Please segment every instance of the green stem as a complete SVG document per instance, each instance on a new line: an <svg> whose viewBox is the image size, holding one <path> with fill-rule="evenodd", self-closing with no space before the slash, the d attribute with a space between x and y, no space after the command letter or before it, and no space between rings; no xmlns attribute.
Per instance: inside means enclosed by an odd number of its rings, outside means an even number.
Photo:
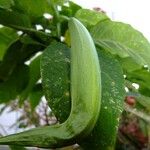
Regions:
<svg viewBox="0 0 150 150"><path fill-rule="evenodd" d="M53 1L53 0L51 2L51 6L54 12L54 18L56 23L57 31L57 35L60 40L61 34L61 29L60 16L59 12L57 8L57 6Z"/></svg>
<svg viewBox="0 0 150 150"><path fill-rule="evenodd" d="M150 124L150 116L141 111L137 110L136 108L132 108L132 107L126 104L124 104L124 107L125 111L129 112L144 120L145 121Z"/></svg>
<svg viewBox="0 0 150 150"><path fill-rule="evenodd" d="M69 21L70 18L64 15L60 15L59 18L62 20Z"/></svg>

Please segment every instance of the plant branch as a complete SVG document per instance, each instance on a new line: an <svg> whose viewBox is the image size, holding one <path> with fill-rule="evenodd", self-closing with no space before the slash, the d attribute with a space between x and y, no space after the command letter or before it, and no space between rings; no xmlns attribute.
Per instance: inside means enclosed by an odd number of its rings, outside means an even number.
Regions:
<svg viewBox="0 0 150 150"><path fill-rule="evenodd" d="M60 16L59 12L57 8L57 4L56 6L55 4L52 0L51 5L51 6L54 12L54 16L57 28L57 35L60 40L61 34L61 27L60 18L59 18Z"/></svg>
<svg viewBox="0 0 150 150"><path fill-rule="evenodd" d="M141 111L137 110L136 108L132 108L132 107L126 104L124 106L125 111L129 112L139 117L144 120L148 123L150 123L150 116Z"/></svg>

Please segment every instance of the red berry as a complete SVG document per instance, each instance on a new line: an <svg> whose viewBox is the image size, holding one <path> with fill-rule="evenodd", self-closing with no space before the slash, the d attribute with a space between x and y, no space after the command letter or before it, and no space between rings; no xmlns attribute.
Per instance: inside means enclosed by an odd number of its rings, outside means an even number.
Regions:
<svg viewBox="0 0 150 150"><path fill-rule="evenodd" d="M125 100L127 104L130 104L128 105L133 106L135 103L135 98L132 96L127 96Z"/></svg>

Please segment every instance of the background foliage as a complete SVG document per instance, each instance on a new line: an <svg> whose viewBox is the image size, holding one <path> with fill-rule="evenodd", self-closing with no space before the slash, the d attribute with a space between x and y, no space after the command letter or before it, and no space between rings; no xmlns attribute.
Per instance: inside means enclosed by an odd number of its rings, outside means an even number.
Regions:
<svg viewBox="0 0 150 150"><path fill-rule="evenodd" d="M70 68L69 64L70 58L70 38L68 30L68 18L75 17L81 21L87 28L91 34L94 40L100 60L102 73L102 87L103 91L102 100L102 107L99 120L96 127L93 131L93 134L100 133L95 136L90 135L84 142L78 144L83 148L89 147L94 148L101 146L104 149L113 149L117 141L117 146L115 149L131 149L136 150L144 148L149 149L150 145L150 129L149 125L150 121L149 113L150 109L150 75L149 71L150 65L150 44L141 33L130 26L130 25L119 22L112 21L101 9L91 10L85 9L71 1L59 0L37 0L35 5L35 0L0 0L0 85L0 102L3 106L0 111L1 115L8 106L12 111L16 110L21 111L21 115L18 119L15 125L19 128L36 127L43 125L49 125L58 122L63 122L68 116L70 112L69 72ZM42 87L41 83L40 64L41 56L44 50L47 46L51 46L52 50L47 53L47 60L43 60L46 64L44 70L44 79L49 78L50 75L51 84L47 84L47 87ZM41 101L44 95L49 96L46 88L50 88L52 93L50 102ZM49 68L55 70L55 74L49 75ZM123 109L123 111L118 132L119 117ZM123 83L125 79L125 85L126 93L124 96ZM56 61L49 61L52 57ZM76 148L76 146L71 146L70 149ZM17 149L15 146L10 149ZM135 88L135 83L139 86ZM62 42L65 46L60 45ZM50 112L49 105L52 110ZM92 143L88 142L92 139ZM44 82L50 83L45 80ZM124 103L122 97L124 97ZM38 28L40 24L40 29Z"/></svg>

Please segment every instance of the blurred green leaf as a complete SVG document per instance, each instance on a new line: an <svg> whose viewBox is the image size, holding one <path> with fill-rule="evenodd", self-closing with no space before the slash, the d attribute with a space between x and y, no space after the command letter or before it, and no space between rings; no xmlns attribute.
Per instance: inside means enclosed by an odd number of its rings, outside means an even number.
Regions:
<svg viewBox="0 0 150 150"><path fill-rule="evenodd" d="M28 45L29 44L40 45L45 47L45 45L44 45L38 41L37 41L30 36L28 35L23 35L25 36L22 36L21 35L20 40L23 44L27 44Z"/></svg>
<svg viewBox="0 0 150 150"><path fill-rule="evenodd" d="M114 42L120 45L125 48L125 52L127 50L130 57L135 60L141 65L146 64L150 67L150 44L147 39L143 36L143 34L133 28L129 25L124 23L109 21L111 20L107 20L99 23L92 28L91 33L94 39L100 41L104 42L102 41Z"/></svg>
<svg viewBox="0 0 150 150"><path fill-rule="evenodd" d="M59 5L63 5L65 3L69 1L70 0L53 0L55 4Z"/></svg>
<svg viewBox="0 0 150 150"><path fill-rule="evenodd" d="M19 42L21 41L16 40L18 41L16 41L9 46L3 58L3 60L0 64L0 79L3 80L7 80L9 76L10 76L17 64L17 63L20 59L20 50L22 46L23 45Z"/></svg>
<svg viewBox="0 0 150 150"><path fill-rule="evenodd" d="M44 86L43 88L45 93L46 99L50 100L48 102L48 103L53 112L59 121L61 122L65 121L68 117L70 113L70 85L70 81L69 77L70 77L69 73L70 67L70 61L69 57L70 49L65 46L64 44L58 43L53 43L47 48L45 50L42 56L41 63L41 69L42 77L43 81L42 82Z"/></svg>
<svg viewBox="0 0 150 150"><path fill-rule="evenodd" d="M7 81L1 82L0 83L0 103L5 102L7 102L11 100L15 100L17 97L22 91L26 86L28 82L29 74L29 70L28 66L24 65L18 65L15 69L12 74Z"/></svg>
<svg viewBox="0 0 150 150"><path fill-rule="evenodd" d="M62 6L62 11L61 9L60 14L68 17L73 17L80 8L81 10L81 6L80 6L75 3L71 1L69 1L69 6Z"/></svg>
<svg viewBox="0 0 150 150"><path fill-rule="evenodd" d="M101 12L98 12L93 10L85 9L81 9L77 11L75 15L75 17L81 21L84 25L89 27L92 26L96 25L98 22L101 22L105 20L109 20L110 19L106 16L107 15Z"/></svg>
<svg viewBox="0 0 150 150"><path fill-rule="evenodd" d="M142 93L142 94L150 97L150 72L146 69L141 69L137 70L130 72L127 73L127 79L131 81L132 82L139 84L139 92Z"/></svg>
<svg viewBox="0 0 150 150"><path fill-rule="evenodd" d="M74 17L76 12L80 9L82 8L80 6L76 4L71 1L68 2L69 6L65 6L65 5L62 6L62 10L59 12L60 14L61 27L61 31L62 35L64 35L68 28L68 21L69 17Z"/></svg>
<svg viewBox="0 0 150 150"><path fill-rule="evenodd" d="M48 35L48 34L44 32L38 31L35 29L34 28L31 24L31 22L29 16L26 15L18 12L16 11L9 10L1 8L0 9L0 24L2 24L2 25L16 29L20 31L20 30L29 34L37 38L42 42L43 41L48 41L48 43L50 39L50 35Z"/></svg>
<svg viewBox="0 0 150 150"><path fill-rule="evenodd" d="M21 146L17 146L13 145L11 146L9 146L11 150L27 150L27 149Z"/></svg>
<svg viewBox="0 0 150 150"><path fill-rule="evenodd" d="M8 9L9 8L14 4L13 0L0 0L0 7L3 8L7 8Z"/></svg>
<svg viewBox="0 0 150 150"><path fill-rule="evenodd" d="M69 8L70 8L72 12L72 16L74 16L78 10L82 8L81 6L71 1L69 1Z"/></svg>
<svg viewBox="0 0 150 150"><path fill-rule="evenodd" d="M35 0L37 1L33 0L14 0L14 7L13 5L12 9L18 12L26 15L30 17L28 18L30 18L32 22L35 21L37 21L38 18L43 17L44 12L45 13L49 13L53 12L51 10L50 4L49 6L49 1L47 0Z"/></svg>
<svg viewBox="0 0 150 150"><path fill-rule="evenodd" d="M10 76L17 64L21 64L25 63L25 61L29 60L33 55L39 51L43 50L43 46L39 45L32 43L34 44L24 44L19 40L16 41L10 45L5 54L3 60L0 64L0 78L1 80L5 80Z"/></svg>
<svg viewBox="0 0 150 150"><path fill-rule="evenodd" d="M108 51L112 54L116 56L119 56L118 60L119 60L125 70L131 71L135 70L142 67L140 66L144 66L145 62L146 63L141 56L136 53L133 52L130 48L126 47L125 46L120 44L120 43L114 41L104 40L99 40L95 42L97 46L104 49ZM129 64L129 68L128 66L127 64ZM138 64L140 65L137 65Z"/></svg>
<svg viewBox="0 0 150 150"><path fill-rule="evenodd" d="M35 86L32 90L29 95L29 100L31 105L31 109L34 110L35 108L39 103L43 95L44 95L43 92L41 84L39 84L35 85Z"/></svg>
<svg viewBox="0 0 150 150"><path fill-rule="evenodd" d="M13 11L1 8L0 9L0 24L10 27L21 30L21 29L26 28L31 28L31 24L30 19L26 15Z"/></svg>
<svg viewBox="0 0 150 150"><path fill-rule="evenodd" d="M131 57L119 58L118 56L117 58L122 66L124 70L124 73L127 74L127 72L131 72L142 68L141 67L142 63L141 65L137 64L142 62L140 61L139 63L140 58L139 61L137 58L140 56L136 55L136 52L135 54L135 58L133 53L132 57L133 56L132 60Z"/></svg>
<svg viewBox="0 0 150 150"><path fill-rule="evenodd" d="M11 29L12 28L3 27L1 28L0 29L0 60L2 60L5 53L10 44L15 41L18 37L18 36L15 30Z"/></svg>
<svg viewBox="0 0 150 150"><path fill-rule="evenodd" d="M150 97L145 96L140 94L139 94L135 97L138 102L143 106L144 106L144 108L148 111L150 111Z"/></svg>
<svg viewBox="0 0 150 150"><path fill-rule="evenodd" d="M40 78L40 63L41 55L40 55L34 59L29 66L29 81L27 86L20 96L20 100L21 104L26 98L27 100L27 98L29 94L33 89L33 88L36 84L37 82Z"/></svg>

